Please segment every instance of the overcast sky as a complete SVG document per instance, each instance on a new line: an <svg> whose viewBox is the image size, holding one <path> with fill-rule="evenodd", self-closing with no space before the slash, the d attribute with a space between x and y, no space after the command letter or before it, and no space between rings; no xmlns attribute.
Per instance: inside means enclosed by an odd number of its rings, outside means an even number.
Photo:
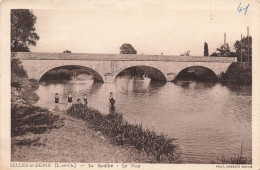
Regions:
<svg viewBox="0 0 260 170"><path fill-rule="evenodd" d="M247 26L251 26L251 12L249 7L245 16L243 10L240 14L237 10L240 1L208 0L210 1L197 0L199 1L155 1L151 4L146 1L120 1L111 3L100 1L96 3L90 0L85 9L73 10L68 10L64 9L60 10L33 10L37 18L36 30L40 37L36 47L30 47L32 52L62 52L66 49L76 53L119 53L119 47L124 43L128 43L132 44L139 54L152 54L156 55L162 52L166 55L178 55L190 49L190 55L203 55L204 46L204 42L208 43L210 54L216 50L224 41L224 34L226 31L227 39L232 51L234 42L239 39L241 34L246 35L247 31ZM245 7L249 4L242 0L241 6Z"/></svg>

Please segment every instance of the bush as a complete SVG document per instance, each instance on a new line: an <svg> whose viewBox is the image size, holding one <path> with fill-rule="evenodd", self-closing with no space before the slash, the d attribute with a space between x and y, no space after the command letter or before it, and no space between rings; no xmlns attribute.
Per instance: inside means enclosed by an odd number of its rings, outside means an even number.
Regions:
<svg viewBox="0 0 260 170"><path fill-rule="evenodd" d="M246 62L236 62L231 64L226 72L226 73L223 74L222 72L221 77L221 81L230 84L246 84L250 85L252 82L252 63Z"/></svg>
<svg viewBox="0 0 260 170"><path fill-rule="evenodd" d="M39 107L33 106L21 105L13 104L11 108L11 136L18 136L23 135L29 132L36 134L40 134L45 132L48 130L55 128L59 128L63 125L63 121L56 115L54 115L47 110Z"/></svg>

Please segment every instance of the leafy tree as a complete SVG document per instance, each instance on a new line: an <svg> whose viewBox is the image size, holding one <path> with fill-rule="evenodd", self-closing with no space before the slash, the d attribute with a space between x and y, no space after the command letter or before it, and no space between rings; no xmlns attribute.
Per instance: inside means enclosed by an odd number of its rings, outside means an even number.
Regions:
<svg viewBox="0 0 260 170"><path fill-rule="evenodd" d="M182 54L179 55L181 56L190 56L190 50L187 51Z"/></svg>
<svg viewBox="0 0 260 170"><path fill-rule="evenodd" d="M29 46L31 45L35 46L36 45L36 41L40 38L36 32L35 33L36 29L35 26L37 17L34 15L32 10L26 9L14 9L12 10L11 11L11 51L14 52L29 52Z"/></svg>
<svg viewBox="0 0 260 170"><path fill-rule="evenodd" d="M70 50L67 50L63 51L63 53L71 53L71 51Z"/></svg>
<svg viewBox="0 0 260 170"><path fill-rule="evenodd" d="M11 56L11 82L15 82L20 81L21 78L27 78L27 74L23 67L21 63L22 63L19 59L15 57L16 55L16 53L12 53Z"/></svg>
<svg viewBox="0 0 260 170"><path fill-rule="evenodd" d="M11 55L11 81L13 82L17 82L21 80L19 79L26 78L27 78L27 74L22 65L22 62L17 58L16 57L16 52L29 52L29 46L31 45L35 46L36 45L36 41L39 40L39 36L36 32L35 25L37 17L34 15L32 10L24 9L15 9L11 10L11 52L13 52Z"/></svg>
<svg viewBox="0 0 260 170"><path fill-rule="evenodd" d="M120 53L123 54L136 54L137 52L131 44L124 43L120 48Z"/></svg>
<svg viewBox="0 0 260 170"><path fill-rule="evenodd" d="M205 41L204 46L204 56L209 56L208 45Z"/></svg>
<svg viewBox="0 0 260 170"><path fill-rule="evenodd" d="M229 56L231 52L230 49L229 44L227 43L224 44L220 46L222 47L216 49L217 51L219 56L224 56L225 57Z"/></svg>
<svg viewBox="0 0 260 170"><path fill-rule="evenodd" d="M209 56L217 57L219 55L215 52L214 52Z"/></svg>
<svg viewBox="0 0 260 170"><path fill-rule="evenodd" d="M242 61L247 61L252 62L252 37L250 36L248 37L243 37L242 40ZM241 61L241 41L237 40L234 45L234 49L236 50L236 56L238 57L238 61Z"/></svg>
<svg viewBox="0 0 260 170"><path fill-rule="evenodd" d="M229 55L229 57L237 57L237 56L236 52L232 52L232 50Z"/></svg>

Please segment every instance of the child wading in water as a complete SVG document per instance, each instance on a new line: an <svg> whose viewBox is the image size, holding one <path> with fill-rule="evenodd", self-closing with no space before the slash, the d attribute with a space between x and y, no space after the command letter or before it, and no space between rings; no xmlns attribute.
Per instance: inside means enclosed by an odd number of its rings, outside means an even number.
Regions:
<svg viewBox="0 0 260 170"><path fill-rule="evenodd" d="M115 101L114 97L113 99L113 94L114 93L110 92L109 103L110 101L110 106L113 107L114 107Z"/></svg>
<svg viewBox="0 0 260 170"><path fill-rule="evenodd" d="M55 93L55 103L58 104L59 102L59 94L57 93Z"/></svg>
<svg viewBox="0 0 260 170"><path fill-rule="evenodd" d="M59 105L58 107L59 101L59 94L57 93L55 93L55 106L54 111L60 110L59 109Z"/></svg>
<svg viewBox="0 0 260 170"><path fill-rule="evenodd" d="M67 98L68 96L68 105L69 107L72 106L72 97L73 97L71 92L69 92Z"/></svg>
<svg viewBox="0 0 260 170"><path fill-rule="evenodd" d="M115 108L114 103L115 105L115 99L113 98L113 94L114 93L110 92L109 103L110 101L110 109L109 107L110 114L114 114L115 112Z"/></svg>
<svg viewBox="0 0 260 170"><path fill-rule="evenodd" d="M87 98L87 94L84 94L83 101L84 99L84 104L87 104L88 103Z"/></svg>

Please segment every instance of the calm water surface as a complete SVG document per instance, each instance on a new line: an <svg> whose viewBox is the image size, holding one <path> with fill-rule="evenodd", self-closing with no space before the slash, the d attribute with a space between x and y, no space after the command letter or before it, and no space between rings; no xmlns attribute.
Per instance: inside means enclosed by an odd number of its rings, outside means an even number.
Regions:
<svg viewBox="0 0 260 170"><path fill-rule="evenodd" d="M251 87L241 86L228 87L220 84L214 84L190 82L182 83L177 85L168 81L166 84L152 83L147 79L143 81L130 79L129 77L121 77L116 79L115 83L107 83L101 84L97 83L93 83L93 80L81 81L73 81L61 83L57 83L41 84L37 92L40 98L37 105L53 109L55 107L54 100L54 94L59 92L61 102L58 109L63 110L67 109L67 93L72 90L74 103L78 97L82 99L85 92L88 96L88 105L105 113L109 113L109 93L112 91L116 100L116 111L123 114L124 118L131 123L141 123L145 127L173 138L177 138L177 141L181 147L182 157L185 163L211 163L224 156L228 159L232 156L240 154L240 148L243 141L243 155L247 156L251 158L252 151L251 146L252 141L251 130L251 118L252 96Z"/></svg>

